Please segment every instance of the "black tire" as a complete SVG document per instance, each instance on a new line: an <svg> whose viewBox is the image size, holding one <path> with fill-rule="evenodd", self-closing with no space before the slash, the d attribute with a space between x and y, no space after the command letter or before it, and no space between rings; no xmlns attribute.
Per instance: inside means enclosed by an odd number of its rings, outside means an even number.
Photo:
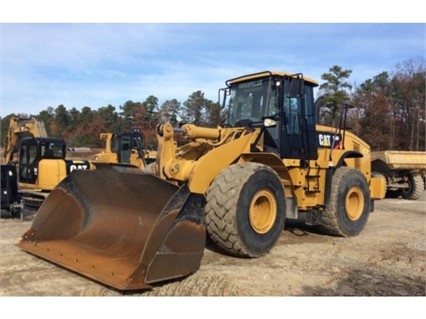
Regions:
<svg viewBox="0 0 426 319"><path fill-rule="evenodd" d="M413 200L417 200L423 195L424 189L424 182L422 176L417 172L412 172L408 173L408 178L409 188L407 189L402 189L402 190L401 194L404 199Z"/></svg>
<svg viewBox="0 0 426 319"><path fill-rule="evenodd" d="M12 217L17 218L21 217L21 210L22 208L18 206L19 207L14 206L16 207L11 207L10 210Z"/></svg>
<svg viewBox="0 0 426 319"><path fill-rule="evenodd" d="M259 163L242 163L232 165L223 170L214 180L207 193L206 216L207 231L213 241L228 254L241 257L258 257L267 253L272 249L280 236L285 224L285 198L283 186L276 172L271 168Z"/></svg>
<svg viewBox="0 0 426 319"><path fill-rule="evenodd" d="M331 234L346 237L357 236L364 228L368 219L370 211L370 196L369 187L365 177L359 170L347 167L341 167L336 170L333 176L331 193L329 202L323 215L322 222L322 227Z"/></svg>

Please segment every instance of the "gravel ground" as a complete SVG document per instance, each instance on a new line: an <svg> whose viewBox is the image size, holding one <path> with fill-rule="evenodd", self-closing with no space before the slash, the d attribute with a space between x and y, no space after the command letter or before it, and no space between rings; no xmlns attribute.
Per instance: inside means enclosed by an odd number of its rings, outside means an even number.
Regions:
<svg viewBox="0 0 426 319"><path fill-rule="evenodd" d="M248 311L246 317L256 314L262 309L269 309L269 302L278 300L288 307L288 297L345 296L392 296L396 297L411 296L402 300L409 303L404 317L411 318L426 312L416 308L418 301L423 307L426 293L426 192L420 200L387 199L376 202L375 212L371 214L366 227L358 237L343 238L324 235L314 228L295 223L287 223L279 242L267 256L254 259L243 259L227 256L218 251L212 243L207 244L199 271L186 278L156 286L151 291L141 291L123 295L128 298L119 298L120 305L127 300L148 308L146 301L151 305L164 298L135 298L153 296L274 296L279 298L260 299L268 305ZM0 222L0 297L1 307L16 303L16 298L6 298L11 296L124 296L118 292L26 253L15 246L24 232L31 226L33 214L27 214L24 221L13 219L3 213ZM233 305L237 302L240 315L247 307L251 310L252 302L246 305L247 298L230 299ZM394 309L393 297L386 300L386 307L391 313L385 312L388 317L400 313ZM301 298L311 304L318 306L318 298ZM346 310L342 315L346 318L355 312ZM208 307L217 308L216 304L210 305L211 298L207 298ZM114 304L118 298L107 298L108 302ZM346 302L347 298L337 298L339 304ZM76 298L85 304L85 298ZM50 302L51 298L42 298L44 304L46 299ZM188 304L187 297L182 304ZM297 304L300 298L290 304ZM214 312L208 312L204 317ZM325 303L330 299L324 298Z"/></svg>

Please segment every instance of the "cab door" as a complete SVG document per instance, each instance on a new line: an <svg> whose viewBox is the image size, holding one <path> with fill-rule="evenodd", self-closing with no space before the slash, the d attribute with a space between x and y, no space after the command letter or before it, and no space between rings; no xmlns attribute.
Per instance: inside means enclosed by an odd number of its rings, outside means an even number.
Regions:
<svg viewBox="0 0 426 319"><path fill-rule="evenodd" d="M128 164L130 163L131 147L131 137L129 136L123 135L125 136L121 136L120 145L119 158L119 162L124 164Z"/></svg>
<svg viewBox="0 0 426 319"><path fill-rule="evenodd" d="M297 94L290 89L291 84L290 81L286 81L283 99L283 116L281 130L281 137L280 152L282 158L289 158L307 160L317 159L318 155L318 145L315 121L315 115L313 99L313 86L304 85L303 79L292 79L292 81L298 81L302 85Z"/></svg>
<svg viewBox="0 0 426 319"><path fill-rule="evenodd" d="M19 181L25 183L36 184L38 173L38 166L40 159L39 148L36 139L23 139L20 144L19 163Z"/></svg>

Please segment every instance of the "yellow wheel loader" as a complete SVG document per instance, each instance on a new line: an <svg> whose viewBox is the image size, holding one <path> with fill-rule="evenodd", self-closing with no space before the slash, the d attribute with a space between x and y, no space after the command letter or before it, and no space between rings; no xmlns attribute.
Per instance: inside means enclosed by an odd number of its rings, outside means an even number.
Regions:
<svg viewBox="0 0 426 319"><path fill-rule="evenodd" d="M242 257L257 257L266 254L274 247L288 219L300 219L311 225L321 225L332 234L346 237L358 235L362 231L373 208L373 201L385 197L385 179L371 176L369 145L345 129L343 124L336 128L315 125L314 90L316 82L299 74L265 71L228 80L224 89L219 90L227 116L226 121L216 128L199 127L188 123L176 129L167 123L157 126L158 145L156 162L145 172L137 168L105 164L92 171L76 171L59 184L42 205L32 225L17 245L26 251L119 290L147 289L160 282L189 275L199 269L205 246L206 232L226 254ZM182 134L187 140L186 144L177 147L175 134Z"/></svg>

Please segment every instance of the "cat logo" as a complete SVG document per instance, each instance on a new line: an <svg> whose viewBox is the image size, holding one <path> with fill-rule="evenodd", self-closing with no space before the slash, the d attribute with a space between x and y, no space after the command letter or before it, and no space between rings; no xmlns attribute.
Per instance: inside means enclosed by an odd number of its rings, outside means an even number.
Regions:
<svg viewBox="0 0 426 319"><path fill-rule="evenodd" d="M330 148L332 147L332 143L333 145L334 146L339 145L340 137L339 135L324 134L320 133L319 136L319 145L323 147Z"/></svg>
<svg viewBox="0 0 426 319"><path fill-rule="evenodd" d="M89 169L89 166L87 165L71 165L70 167L70 171L72 171L76 169L81 170Z"/></svg>

